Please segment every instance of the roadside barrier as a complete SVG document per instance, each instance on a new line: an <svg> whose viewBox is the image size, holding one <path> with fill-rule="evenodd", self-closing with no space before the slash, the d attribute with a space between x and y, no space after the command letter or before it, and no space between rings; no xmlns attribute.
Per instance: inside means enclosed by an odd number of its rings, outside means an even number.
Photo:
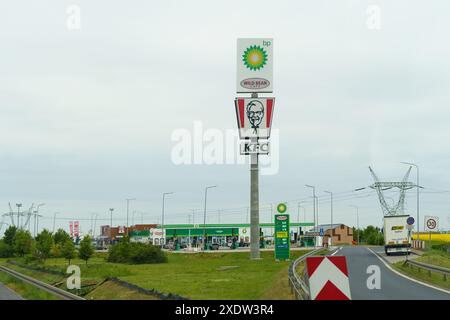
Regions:
<svg viewBox="0 0 450 320"><path fill-rule="evenodd" d="M425 241L423 240L412 240L412 247L416 249L425 249Z"/></svg>
<svg viewBox="0 0 450 320"><path fill-rule="evenodd" d="M308 284L304 280L304 275L298 275L296 270L298 265L302 262L308 257L314 255L323 250L323 248L319 248L311 251L303 255L292 262L289 267L288 276L289 285L291 289L291 293L294 295L297 300L310 300Z"/></svg>
<svg viewBox="0 0 450 320"><path fill-rule="evenodd" d="M66 276L66 273L65 273L61 271L43 267L30 265L25 264L17 262L12 260L8 260L7 263L10 264L23 268L28 269L33 271L37 271L51 274L55 275L59 275Z"/></svg>
<svg viewBox="0 0 450 320"><path fill-rule="evenodd" d="M450 269L448 268L437 266L431 265L424 263L416 261L410 260L406 260L405 263L411 267L413 266L417 267L419 272L420 272L421 269L427 270L430 277L432 272L438 273L443 275L443 278L445 282L450 274Z"/></svg>
<svg viewBox="0 0 450 320"><path fill-rule="evenodd" d="M48 284L28 276L20 273L16 271L0 265L0 270L22 281L32 285L42 290L46 291L62 298L65 300L86 300L81 297L61 289Z"/></svg>

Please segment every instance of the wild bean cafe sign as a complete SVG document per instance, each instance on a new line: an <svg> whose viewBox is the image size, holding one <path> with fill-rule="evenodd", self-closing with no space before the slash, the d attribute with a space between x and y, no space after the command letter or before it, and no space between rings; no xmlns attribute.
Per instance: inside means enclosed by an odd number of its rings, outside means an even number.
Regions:
<svg viewBox="0 0 450 320"><path fill-rule="evenodd" d="M237 75L236 92L241 93L264 92L268 93L273 92L273 38L239 38L237 41L237 52L236 57Z"/></svg>

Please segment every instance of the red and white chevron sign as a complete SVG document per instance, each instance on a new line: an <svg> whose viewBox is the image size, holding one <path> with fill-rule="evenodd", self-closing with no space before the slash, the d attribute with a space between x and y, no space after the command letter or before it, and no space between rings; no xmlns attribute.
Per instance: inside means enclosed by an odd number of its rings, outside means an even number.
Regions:
<svg viewBox="0 0 450 320"><path fill-rule="evenodd" d="M351 300L351 297L346 258L345 256L315 256L306 258L306 265L309 282L310 294L311 300Z"/></svg>

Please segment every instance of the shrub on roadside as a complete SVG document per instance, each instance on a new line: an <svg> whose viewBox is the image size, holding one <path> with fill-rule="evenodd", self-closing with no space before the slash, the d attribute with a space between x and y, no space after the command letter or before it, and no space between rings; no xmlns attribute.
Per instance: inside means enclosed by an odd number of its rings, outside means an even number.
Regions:
<svg viewBox="0 0 450 320"><path fill-rule="evenodd" d="M29 231L22 230L18 230L15 235L14 237L13 244L14 253L23 258L26 254L32 253L33 245L34 241Z"/></svg>
<svg viewBox="0 0 450 320"><path fill-rule="evenodd" d="M9 258L14 256L14 252L13 247L2 240L0 240L0 258Z"/></svg>
<svg viewBox="0 0 450 320"><path fill-rule="evenodd" d="M126 242L128 241L123 241L119 243L114 245L109 248L109 254L107 260L109 262L122 263L139 264L164 263L168 261L166 254L158 247L149 244Z"/></svg>
<svg viewBox="0 0 450 320"><path fill-rule="evenodd" d="M58 258L62 257L62 245L60 244L53 244L53 245L50 251L50 256L54 258Z"/></svg>

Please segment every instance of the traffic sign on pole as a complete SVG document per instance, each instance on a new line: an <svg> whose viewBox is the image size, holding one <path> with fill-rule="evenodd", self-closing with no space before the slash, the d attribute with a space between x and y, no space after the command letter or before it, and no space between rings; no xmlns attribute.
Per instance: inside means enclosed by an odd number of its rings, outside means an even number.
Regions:
<svg viewBox="0 0 450 320"><path fill-rule="evenodd" d="M309 284L310 294L311 300L351 300L351 295L349 281L349 277L346 260L346 256L314 256L306 258L306 266Z"/></svg>
<svg viewBox="0 0 450 320"><path fill-rule="evenodd" d="M425 216L425 230L428 231L437 231L438 229L439 222L439 218L435 216Z"/></svg>
<svg viewBox="0 0 450 320"><path fill-rule="evenodd" d="M413 225L415 221L413 217L408 217L407 220L407 224L409 225Z"/></svg>

